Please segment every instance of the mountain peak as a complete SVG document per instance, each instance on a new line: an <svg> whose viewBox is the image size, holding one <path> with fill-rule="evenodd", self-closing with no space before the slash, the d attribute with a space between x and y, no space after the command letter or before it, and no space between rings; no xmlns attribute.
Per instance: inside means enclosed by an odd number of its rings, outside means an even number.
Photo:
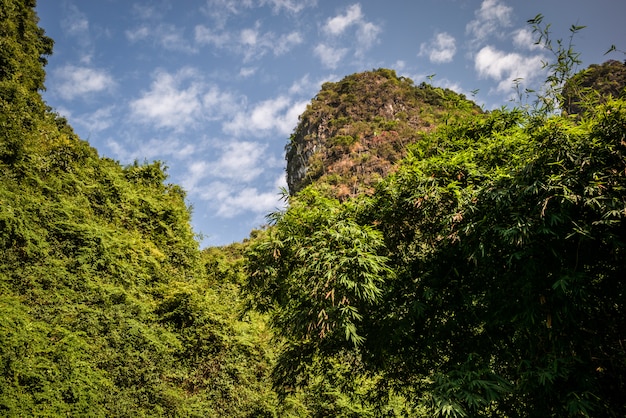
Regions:
<svg viewBox="0 0 626 418"><path fill-rule="evenodd" d="M425 84L415 85L411 79L397 76L394 70L378 69L349 75L337 82L324 83L321 89L304 111L286 149L287 179L290 194L294 194L311 183L329 185L332 194L340 199L371 191L374 184L393 170L394 165L405 155L406 145L417 140L432 129L464 114L480 112L480 108L464 96L445 89Z"/></svg>

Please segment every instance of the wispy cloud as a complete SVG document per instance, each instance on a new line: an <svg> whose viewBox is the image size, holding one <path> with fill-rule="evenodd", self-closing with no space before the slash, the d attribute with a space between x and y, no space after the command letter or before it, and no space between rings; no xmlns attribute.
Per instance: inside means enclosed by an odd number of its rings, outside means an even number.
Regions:
<svg viewBox="0 0 626 418"><path fill-rule="evenodd" d="M114 88L116 84L112 77L107 71L100 69L81 66L67 65L58 69L53 72L53 76L55 80L55 86L54 91L65 100L72 100L105 91L110 91Z"/></svg>
<svg viewBox="0 0 626 418"><path fill-rule="evenodd" d="M333 69L337 67L342 59L347 54L348 50L347 48L338 48L321 43L314 48L314 54L320 59L322 63L325 67Z"/></svg>
<svg viewBox="0 0 626 418"><path fill-rule="evenodd" d="M248 62L262 58L267 54L271 53L275 56L279 56L288 52L296 46L303 43L304 39L301 33L297 31L292 31L287 33L279 34L269 31L265 32L261 31L261 26L258 21L253 27L244 28L235 33L212 29L203 25L197 25L195 28L195 41L199 46L210 45L214 46L220 49L225 49L236 54L243 56L244 62Z"/></svg>
<svg viewBox="0 0 626 418"><path fill-rule="evenodd" d="M197 25L195 28L195 42L201 45L212 45L218 48L224 48L228 46L231 41L231 34L227 32L223 31L216 31L203 25Z"/></svg>
<svg viewBox="0 0 626 418"><path fill-rule="evenodd" d="M379 26L371 22L362 22L359 26L357 33L357 54L361 54L368 49L378 41L378 37L382 30Z"/></svg>
<svg viewBox="0 0 626 418"><path fill-rule="evenodd" d="M355 3L347 8L344 13L340 13L333 17L328 18L320 29L326 38L324 42L319 42L312 51L320 60L325 67L330 68L336 68L339 64L346 56L351 49L353 49L355 57L361 58L369 48L377 42L382 31L381 27L365 19L360 3ZM353 36L356 42L351 42L349 47L343 43L348 35Z"/></svg>
<svg viewBox="0 0 626 418"><path fill-rule="evenodd" d="M127 30L125 34L129 42L150 41L166 50L191 54L197 53L198 49L194 45L192 41L185 38L184 29L170 24L166 24L152 25L144 24L132 30Z"/></svg>
<svg viewBox="0 0 626 418"><path fill-rule="evenodd" d="M290 98L286 96L278 96L278 97L260 102L254 106L250 110L238 112L232 120L224 123L223 128L225 132L238 136L245 134L257 136L263 136L273 132L283 135L288 135L295 127L298 121L298 117L305 109L308 101L294 101Z"/></svg>
<svg viewBox="0 0 626 418"><path fill-rule="evenodd" d="M498 32L501 28L510 27L513 8L504 4L501 0L483 0L480 8L475 13L475 19L469 22L466 27L466 33L472 38L471 41L474 44L479 44L490 36Z"/></svg>
<svg viewBox="0 0 626 418"><path fill-rule="evenodd" d="M514 80L519 79L524 80L524 82L529 83L534 79L542 74L543 62L542 57L538 55L528 57L518 53L508 53L497 49L491 46L484 46L476 55L474 64L476 70L481 77L486 78L490 78L498 82L497 91L502 92L510 92L514 84Z"/></svg>
<svg viewBox="0 0 626 418"><path fill-rule="evenodd" d="M242 78L247 78L252 76L256 73L257 69L256 67L242 67L239 72L239 76Z"/></svg>
<svg viewBox="0 0 626 418"><path fill-rule="evenodd" d="M306 8L313 7L317 5L317 0L261 0L260 5L270 4L274 12L278 13L283 10L292 13L299 13Z"/></svg>
<svg viewBox="0 0 626 418"><path fill-rule="evenodd" d="M199 147L195 144L187 143L175 137L152 138L136 144L133 138L127 138L120 140L119 134L114 138L109 138L106 142L107 148L121 161L128 163L137 160L141 161L167 158L170 159L183 160L199 152Z"/></svg>
<svg viewBox="0 0 626 418"><path fill-rule="evenodd" d="M302 36L299 32L291 32L280 36L274 46L273 51L274 55L282 55L290 51L294 47L302 43L304 40Z"/></svg>
<svg viewBox="0 0 626 418"><path fill-rule="evenodd" d="M225 27L230 17L239 15L245 11L254 7L254 2L251 0L206 0L206 4L200 9L203 14L212 19L216 27L221 29Z"/></svg>
<svg viewBox="0 0 626 418"><path fill-rule="evenodd" d="M322 84L328 81L336 80L337 77L333 75L328 75L315 79L311 79L311 76L309 74L305 74L299 79L293 82L289 89L289 93L293 95L301 95L307 97L312 97L319 91Z"/></svg>
<svg viewBox="0 0 626 418"><path fill-rule="evenodd" d="M441 32L436 34L429 42L422 43L420 47L420 51L419 55L424 55L428 56L429 60L434 63L447 63L452 61L456 52L456 41L453 36L445 32Z"/></svg>
<svg viewBox="0 0 626 418"><path fill-rule="evenodd" d="M534 50L539 50L543 48L542 46L536 43L536 40L533 35L532 31L527 28L522 28L514 31L512 34L513 45L519 49Z"/></svg>
<svg viewBox="0 0 626 418"><path fill-rule="evenodd" d="M329 34L334 36L341 35L348 27L359 24L363 22L363 16L360 4L355 4L348 7L345 14L340 14L334 17L328 19L322 29Z"/></svg>
<svg viewBox="0 0 626 418"><path fill-rule="evenodd" d="M62 29L68 34L74 36L80 36L88 33L89 29L89 22L85 14L80 11L75 5L70 5L67 10L65 18L61 22Z"/></svg>
<svg viewBox="0 0 626 418"><path fill-rule="evenodd" d="M202 86L198 79L195 69L190 68L185 68L173 74L163 71L157 71L150 89L142 94L140 98L130 102L130 109L133 117L145 123L153 124L159 127L182 131L195 124L196 120L201 116L202 106Z"/></svg>
<svg viewBox="0 0 626 418"><path fill-rule="evenodd" d="M245 187L234 190L231 184L217 181L211 183L203 188L202 197L210 202L210 204L216 208L216 216L224 218L232 218L245 212L249 212L264 215L271 211L283 206L281 203L278 189L267 191L262 191L255 187Z"/></svg>
<svg viewBox="0 0 626 418"><path fill-rule="evenodd" d="M65 17L61 22L61 27L67 35L75 38L80 48L80 62L84 64L90 64L94 54L94 48L90 33L90 26L89 21L84 13L79 10L75 5L70 5L66 8Z"/></svg>
<svg viewBox="0 0 626 418"><path fill-rule="evenodd" d="M205 88L201 98L202 102L202 112L205 119L214 121L221 120L230 117L242 108L245 104L245 98L238 95L232 92L222 90L217 85L212 85L211 87Z"/></svg>
<svg viewBox="0 0 626 418"><path fill-rule="evenodd" d="M248 182L259 176L264 170L264 154L268 145L255 142L245 141L239 141L237 142L229 142L223 146L223 151L219 158L215 163L211 164L210 172L216 177L231 179L241 182Z"/></svg>
<svg viewBox="0 0 626 418"><path fill-rule="evenodd" d="M132 6L132 13L136 16L143 20L161 20L166 12L171 8L166 3L160 2L162 3L157 5L153 4L151 5L134 3Z"/></svg>
<svg viewBox="0 0 626 418"><path fill-rule="evenodd" d="M95 110L94 112L79 116L75 119L77 123L90 132L100 132L106 130L114 124L114 114L115 106L111 105Z"/></svg>

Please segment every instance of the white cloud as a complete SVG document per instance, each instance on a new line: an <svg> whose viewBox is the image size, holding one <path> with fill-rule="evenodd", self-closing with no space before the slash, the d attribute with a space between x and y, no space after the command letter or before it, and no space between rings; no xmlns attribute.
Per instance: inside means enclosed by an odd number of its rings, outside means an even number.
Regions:
<svg viewBox="0 0 626 418"><path fill-rule="evenodd" d="M200 45L213 45L219 48L225 48L231 40L231 36L229 33L225 32L218 33L202 25L195 26L195 41Z"/></svg>
<svg viewBox="0 0 626 418"><path fill-rule="evenodd" d="M358 47L358 51L361 52L371 47L378 39L378 35L383 31L380 27L370 22L362 22L359 27L357 33Z"/></svg>
<svg viewBox="0 0 626 418"><path fill-rule="evenodd" d="M140 97L130 102L131 119L160 128L165 128L180 132L196 127L200 121L217 121L229 118L245 106L245 98L232 92L222 90L218 86L206 83L199 70L189 67L185 67L177 72L171 73L161 70L155 72L153 81L149 90L142 93Z"/></svg>
<svg viewBox="0 0 626 418"><path fill-rule="evenodd" d="M70 35L77 36L81 36L89 32L89 22L85 14L81 12L76 6L70 5L69 9L66 12L66 17L62 20L61 25L64 30Z"/></svg>
<svg viewBox="0 0 626 418"><path fill-rule="evenodd" d="M318 44L314 49L314 53L321 61L324 66L333 69L337 67L339 63L344 57L347 54L348 50L347 48L337 48L324 44Z"/></svg>
<svg viewBox="0 0 626 418"><path fill-rule="evenodd" d="M193 47L191 42L184 37L184 30L171 25L163 25L159 26L155 35L161 46L167 50L188 53L198 53L197 49Z"/></svg>
<svg viewBox="0 0 626 418"><path fill-rule="evenodd" d="M281 35L277 40L273 49L274 55L282 55L290 51L293 47L302 43L303 39L302 35L298 32L292 32L287 34Z"/></svg>
<svg viewBox="0 0 626 418"><path fill-rule="evenodd" d="M66 34L75 38L80 48L80 62L84 64L90 64L94 54L94 46L91 39L90 32L90 26L89 21L84 13L83 13L74 5L68 5L70 6L65 8L65 17L61 22L61 26Z"/></svg>
<svg viewBox="0 0 626 418"><path fill-rule="evenodd" d="M182 142L180 139L172 137L160 138L153 138L142 142L138 144L133 143L134 138L120 141L116 135L116 139L109 138L106 144L116 158L126 163L129 163L136 160L141 161L158 159L166 157L171 157L180 160L188 157L197 153L198 149L196 145Z"/></svg>
<svg viewBox="0 0 626 418"><path fill-rule="evenodd" d="M398 71L403 71L406 67L406 62L403 60L398 60L390 67Z"/></svg>
<svg viewBox="0 0 626 418"><path fill-rule="evenodd" d="M242 67L239 72L239 76L243 78L247 78L255 74L257 70L257 68L255 67Z"/></svg>
<svg viewBox="0 0 626 418"><path fill-rule="evenodd" d="M80 116L77 121L78 124L82 126L90 132L99 132L107 129L114 124L113 116L114 106L108 106L96 110L95 112L85 115Z"/></svg>
<svg viewBox="0 0 626 418"><path fill-rule="evenodd" d="M258 40L258 31L256 28L254 29L247 28L242 30L240 36L240 40L241 44L253 46L257 44Z"/></svg>
<svg viewBox="0 0 626 418"><path fill-rule="evenodd" d="M483 0L480 9L475 12L475 19L468 23L466 27L466 32L472 36L474 42L479 42L485 40L489 36L496 32L502 27L509 27L511 24L510 18L513 10L512 8L504 4L499 0Z"/></svg>
<svg viewBox="0 0 626 418"><path fill-rule="evenodd" d="M521 49L534 50L542 49L543 48L540 44L536 44L536 40L533 35L532 31L526 28L522 28L514 31L512 35L513 37L513 45Z"/></svg>
<svg viewBox="0 0 626 418"><path fill-rule="evenodd" d="M172 51L192 54L198 52L189 40L185 39L184 29L172 25L161 24L154 26L143 25L133 30L127 30L125 34L128 40L132 42L151 40L156 44L167 50Z"/></svg>
<svg viewBox="0 0 626 418"><path fill-rule="evenodd" d="M130 107L133 116L144 122L148 122L160 127L170 128L181 131L194 124L197 118L201 116L202 106L201 95L202 91L194 70L189 68L185 68L174 74L158 71L149 91L143 93L141 97L131 102Z"/></svg>
<svg viewBox="0 0 626 418"><path fill-rule="evenodd" d="M210 120L219 120L236 113L241 107L245 101L241 98L236 97L233 93L222 91L216 86L212 86L202 95L203 116Z"/></svg>
<svg viewBox="0 0 626 418"><path fill-rule="evenodd" d="M217 211L216 215L223 218L232 218L244 212L250 212L258 214L266 214L282 206L278 190L273 190L269 192L264 192L260 191L255 187L246 187L234 192L232 185L220 182L214 182L205 188L202 194L205 199L210 199L217 207Z"/></svg>
<svg viewBox="0 0 626 418"><path fill-rule="evenodd" d="M135 42L147 39L150 35L150 29L146 26L142 26L132 30L126 30L125 33L127 39L132 42Z"/></svg>
<svg viewBox="0 0 626 418"><path fill-rule="evenodd" d="M141 20L157 20L163 18L163 12L167 12L169 8L162 4L158 6L140 5L136 3L132 7L132 11L134 15L138 16Z"/></svg>
<svg viewBox="0 0 626 418"><path fill-rule="evenodd" d="M212 45L221 49L226 49L230 52L234 52L243 56L245 62L261 58L269 52L273 53L276 56L282 55L288 52L294 47L304 41L302 35L296 31L279 35L272 32L261 32L260 25L257 21L254 27L241 29L237 34L233 34L226 32L217 32L201 25L196 26L195 31L195 40L198 45Z"/></svg>
<svg viewBox="0 0 626 418"><path fill-rule="evenodd" d="M261 1L261 5L267 4L271 4L275 13L277 13L284 9L289 12L294 13L298 13L304 9L308 7L312 7L317 4L317 0L264 0L266 1Z"/></svg>
<svg viewBox="0 0 626 418"><path fill-rule="evenodd" d="M424 55L428 56L430 61L434 63L444 63L451 62L456 52L456 42L455 38L446 32L436 34L428 43L422 43L420 47L420 55Z"/></svg>
<svg viewBox="0 0 626 418"><path fill-rule="evenodd" d="M543 73L541 71L543 67L541 55L530 56L526 56L516 53L509 53L498 50L490 46L484 46L477 54L475 58L475 68L481 77L486 78L490 78L499 82L497 90L503 92L511 91L515 79L522 79L527 83Z"/></svg>
<svg viewBox="0 0 626 418"><path fill-rule="evenodd" d="M236 16L242 14L245 10L253 8L255 5L252 0L206 0L206 5L200 9L201 13L212 19L214 26L218 29L222 29L227 25L228 19L232 16Z"/></svg>
<svg viewBox="0 0 626 418"><path fill-rule="evenodd" d="M223 152L217 162L211 164L211 173L217 177L231 179L240 182L248 182L259 176L265 170L262 166L264 159L263 157L267 146L256 142L242 141L238 142L230 142L225 145Z"/></svg>
<svg viewBox="0 0 626 418"><path fill-rule="evenodd" d="M347 33L349 29L354 28L353 34L357 40L352 45L355 57L362 57L367 50L378 41L378 37L382 31L381 27L373 23L366 20L362 12L360 4L356 3L348 7L344 13L328 19L322 27L323 33L327 35L327 42L318 44L314 50L315 55L321 60L323 65L329 68L335 68L341 60L348 53L349 48L337 46L339 36Z"/></svg>
<svg viewBox="0 0 626 418"><path fill-rule="evenodd" d="M360 4L354 4L349 7L344 15L339 15L329 19L327 21L323 28L325 32L326 32L332 35L339 35L343 33L347 28L358 23L362 22L363 17Z"/></svg>
<svg viewBox="0 0 626 418"><path fill-rule="evenodd" d="M78 97L84 96L104 91L110 91L116 84L112 77L104 70L80 66L66 65L55 70L53 75L56 80L56 91L63 99L72 100Z"/></svg>
<svg viewBox="0 0 626 418"><path fill-rule="evenodd" d="M186 165L187 171L183 177L181 183L184 189L189 193L194 193L197 189L198 185L204 178L208 177L210 170L210 166L208 162L204 161L194 161Z"/></svg>
<svg viewBox="0 0 626 418"><path fill-rule="evenodd" d="M312 80L309 74L306 74L299 79L293 82L289 89L289 93L294 95L298 95L308 97L312 97L316 95L319 91L321 87L325 82L332 81L337 81L339 78L335 75L324 75L314 80Z"/></svg>
<svg viewBox="0 0 626 418"><path fill-rule="evenodd" d="M237 113L233 119L222 126L225 132L238 136L245 133L257 136L263 136L270 132L275 132L282 135L288 135L295 127L298 120L298 116L305 110L308 101L294 102L289 98L285 96L279 96L279 97L262 101L250 110Z"/></svg>
<svg viewBox="0 0 626 418"><path fill-rule="evenodd" d="M276 56L283 55L289 51L295 46L303 42L302 36L297 32L293 32L278 36L272 32L259 33L259 25L253 29L250 28L242 30L239 39L239 45L234 49L240 49L244 56L245 61L261 58L268 52L272 52Z"/></svg>
<svg viewBox="0 0 626 418"><path fill-rule="evenodd" d="M293 83L289 89L289 94L300 94L312 92L320 86L311 82L309 74L306 74L298 80Z"/></svg>

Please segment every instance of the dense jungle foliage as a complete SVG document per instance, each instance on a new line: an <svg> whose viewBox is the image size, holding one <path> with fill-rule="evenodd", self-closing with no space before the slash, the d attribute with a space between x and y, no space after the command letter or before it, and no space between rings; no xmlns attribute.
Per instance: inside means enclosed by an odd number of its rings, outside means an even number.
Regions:
<svg viewBox="0 0 626 418"><path fill-rule="evenodd" d="M189 225L190 216L181 187L166 183L165 167L159 162L123 166L112 160L99 157L96 151L75 135L68 123L46 107L38 91L43 88L45 57L51 53L53 43L37 25L33 1L1 0L0 11L0 416L193 416L204 417L273 416L279 409L268 379L273 357L267 328L257 315L249 315L246 321L239 320L238 289L242 276L240 248L201 250Z"/></svg>
<svg viewBox="0 0 626 418"><path fill-rule="evenodd" d="M324 87L318 99L342 88L335 101L344 114L332 126L342 131L328 137L333 155L358 143L375 144L383 135L402 142L402 155L393 154L394 166L358 193L336 194L342 179L314 181L288 196L287 211L270 215L272 226L252 233L247 241L222 248L199 249L181 187L167 183L166 167L161 161L123 165L101 156L41 100L46 59L54 44L37 25L34 0L0 0L0 416L372 417L377 416L626 416L626 371L624 278L626 274L626 104L618 76L598 65L576 76L555 97L567 112L561 115L536 107L482 113L457 94L425 85L416 86L387 69L364 73ZM382 77L392 86L409 86L439 106L435 116L406 117L411 110L395 106L389 114L358 116L364 102L349 95L377 89L366 81ZM432 117L449 122L423 129ZM305 114L301 123L314 126ZM611 89L593 89L599 83Z"/></svg>

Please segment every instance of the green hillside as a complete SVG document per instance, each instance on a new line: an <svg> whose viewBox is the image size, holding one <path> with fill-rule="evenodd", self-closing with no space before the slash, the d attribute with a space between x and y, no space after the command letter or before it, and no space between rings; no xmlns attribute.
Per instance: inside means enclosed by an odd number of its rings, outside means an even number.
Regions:
<svg viewBox="0 0 626 418"><path fill-rule="evenodd" d="M33 1L3 0L0 6L0 287L0 416L187 416L210 417L266 415L275 410L276 399L267 380L271 358L268 346L269 335L261 321L239 321L237 282L242 280L236 266L242 262L235 247L228 252L218 249L201 253L190 225L190 215L182 188L168 183L165 168L161 162L124 165L100 156L88 143L78 138L66 121L49 110L38 93L43 86L45 56L51 53L52 42L37 25Z"/></svg>

